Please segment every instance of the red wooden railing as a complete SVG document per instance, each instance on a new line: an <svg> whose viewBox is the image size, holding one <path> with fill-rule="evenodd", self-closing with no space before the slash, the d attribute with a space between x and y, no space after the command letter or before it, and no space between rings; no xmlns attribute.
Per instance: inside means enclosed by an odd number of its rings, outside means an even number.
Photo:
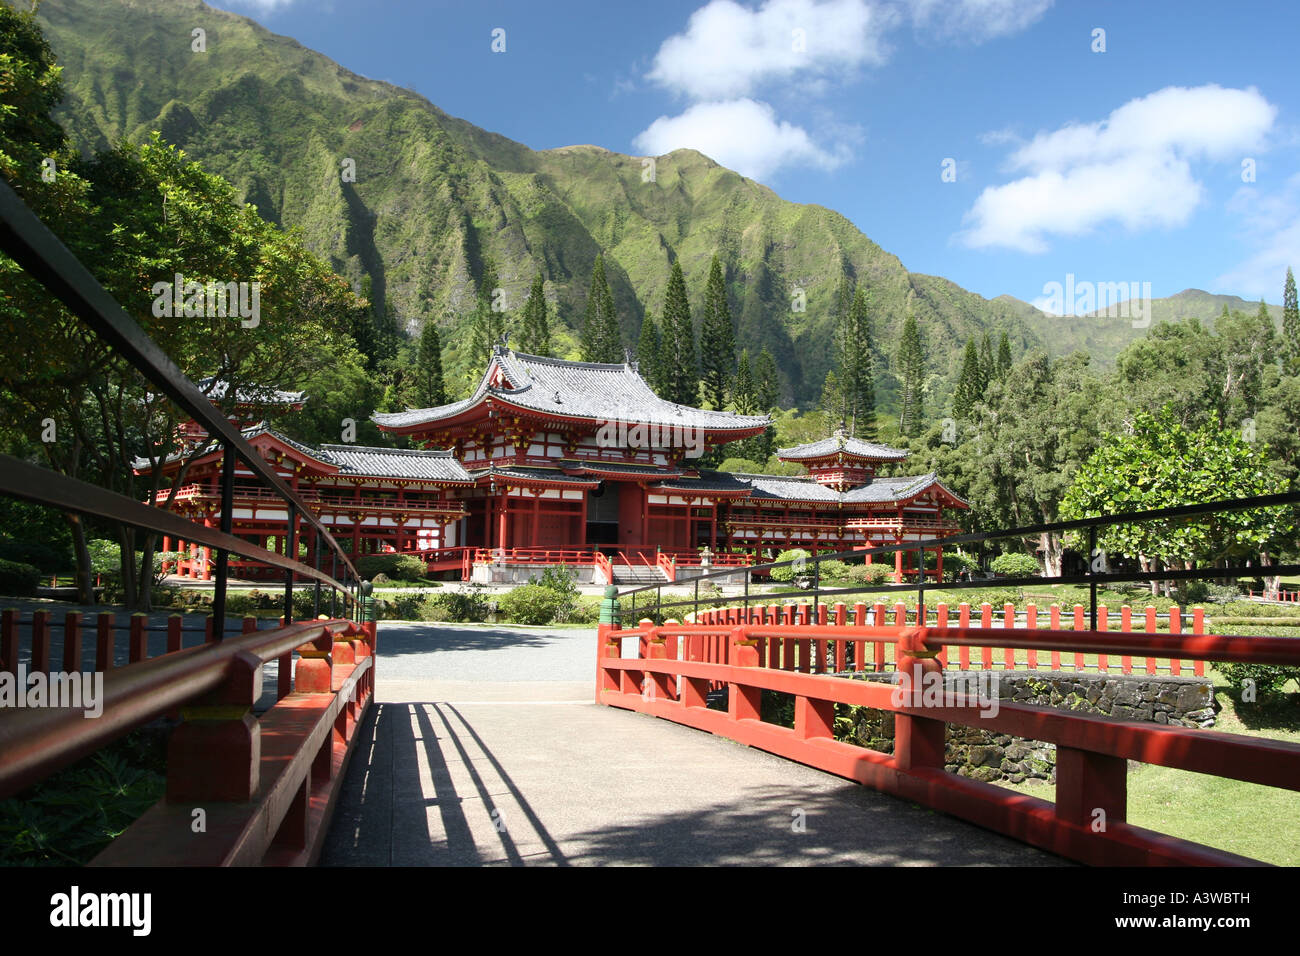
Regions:
<svg viewBox="0 0 1300 956"><path fill-rule="evenodd" d="M674 582L676 579L676 565L677 559L673 556L666 552L661 551L656 554L656 565L663 573L667 582Z"/></svg>
<svg viewBox="0 0 1300 956"><path fill-rule="evenodd" d="M1127 762L1133 760L1296 791L1300 789L1300 744L1161 724L1129 721L1002 700L995 709L976 697L945 693L936 705L922 694L926 675L941 672L940 654L987 643L987 629L961 626L843 625L812 624L806 607L725 609L718 623L655 626L648 621L629 631L606 623L599 627L596 702L656 716L721 735L970 821L1072 859L1099 865L1252 865L1255 860L1127 824ZM1300 665L1300 642L1283 638L1018 629L999 629L1002 646L1060 654L1109 654L1137 657ZM1056 803L944 772L946 728L951 723L1047 742L1056 745ZM846 644L890 644L898 671L897 684L790 671L784 664L796 662L794 643L823 668L831 656L842 661ZM870 707L895 714L893 755L834 740L835 706L840 704ZM760 719L763 690L794 696L794 728L782 727ZM727 711L707 707L709 689L727 687ZM635 656L621 656L626 637L638 637Z"/></svg>
<svg viewBox="0 0 1300 956"><path fill-rule="evenodd" d="M591 550L573 549L518 548L479 548L474 550L473 564L493 563L499 561L510 564L530 564L547 565L551 564L592 565L594 560L593 555L598 553Z"/></svg>
<svg viewBox="0 0 1300 956"><path fill-rule="evenodd" d="M594 551L592 557L592 565L594 574L598 575L603 575L606 584L612 584L614 581L613 569L609 558L599 551Z"/></svg>
<svg viewBox="0 0 1300 956"><path fill-rule="evenodd" d="M1065 618L1058 604L1042 609L1030 603L1021 618L1012 604L1005 604L999 618L988 603L973 607L965 602L954 607L941 603L925 611L926 625L972 627L987 634L985 644L960 647L955 656L940 655L940 664L960 670L1039 669L1134 673L1135 661L1131 655L1098 654L1091 661L1081 652L1063 658L1059 650L1040 658L1037 649L1018 645L1007 646L1002 640L1004 629L1020 631L1016 626L1023 619L1026 628L1082 632L1088 630L1086 607L1076 604ZM869 624L915 625L918 621L916 611L901 604L819 605L815 611L806 603L753 609L763 615L755 622L797 620L808 623L862 626ZM1132 607L1119 607L1117 636L1131 632L1184 634L1184 611L1176 606L1159 616L1153 606L1140 609L1139 626L1135 632ZM851 669L842 659L814 669L816 673L893 669L893 661L886 658L887 642L852 641L855 651ZM1182 677L1185 662L1195 676L1205 676L1205 661L1147 657L1137 659L1136 666L1148 675L1163 672ZM709 625L745 623L743 609L711 608L694 615L694 623ZM812 647L810 638L804 651L797 651L794 641L786 641L785 662L768 665L792 670L791 654L798 654L798 669L807 671ZM1206 624L1202 607L1191 608L1191 636L1203 635ZM1098 630L1108 630L1112 616L1106 605L1098 605ZM1161 630L1159 618L1164 618L1166 626Z"/></svg>
<svg viewBox="0 0 1300 956"><path fill-rule="evenodd" d="M1300 603L1300 591L1295 591L1279 590L1275 592L1261 591L1257 592L1248 588L1247 593L1248 597L1257 597L1262 599L1288 603Z"/></svg>
<svg viewBox="0 0 1300 956"><path fill-rule="evenodd" d="M0 797L9 797L125 733L165 714L180 713L184 721L170 733L166 795L92 861L96 865L303 865L318 856L359 723L373 695L376 626L335 619L301 622L258 631L255 619L245 618L243 635L182 649L180 617L167 621L167 652L148 658L146 618L134 616L128 629L129 665L112 668L113 632L111 614L97 616L96 671L103 671L100 716L86 720L86 707L6 708L0 716ZM37 611L27 622L5 610L1 635L6 669L16 660L21 623L29 625L32 669L49 670L50 615ZM81 635L77 613L64 617L64 672L80 671ZM280 661L276 703L258 718L251 711L261 694L263 664ZM202 834L193 827L199 809L206 824Z"/></svg>

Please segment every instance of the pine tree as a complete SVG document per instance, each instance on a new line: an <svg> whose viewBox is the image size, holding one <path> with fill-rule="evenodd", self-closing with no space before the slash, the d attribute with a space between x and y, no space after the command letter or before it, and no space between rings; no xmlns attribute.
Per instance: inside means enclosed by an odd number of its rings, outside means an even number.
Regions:
<svg viewBox="0 0 1300 956"><path fill-rule="evenodd" d="M768 348L764 345L755 361L754 373L756 406L762 414L769 414L777 407L781 399L779 376L776 363Z"/></svg>
<svg viewBox="0 0 1300 956"><path fill-rule="evenodd" d="M489 361L494 347L499 344L507 328L505 311L501 307L505 300L496 294L499 287L498 275L494 263L489 259L485 264L484 272L479 285L476 308L471 327L471 354L474 361L472 366L485 367ZM471 374L479 374L473 370Z"/></svg>
<svg viewBox="0 0 1300 956"><path fill-rule="evenodd" d="M923 416L924 352L919 329L914 316L909 313L901 333L896 362L900 384L900 433L908 437L918 434Z"/></svg>
<svg viewBox="0 0 1300 956"><path fill-rule="evenodd" d="M982 396L996 376L996 363L992 351L990 334L986 331L983 336L980 349L981 383L980 392Z"/></svg>
<svg viewBox="0 0 1300 956"><path fill-rule="evenodd" d="M662 325L665 399L684 405L695 405L698 400L699 380L693 328L683 274L679 263L674 262L666 291Z"/></svg>
<svg viewBox="0 0 1300 956"><path fill-rule="evenodd" d="M953 414L956 419L968 419L975 404L981 397L979 388L980 378L980 362L978 352L973 338L967 340L961 372L953 396Z"/></svg>
<svg viewBox="0 0 1300 956"><path fill-rule="evenodd" d="M747 415L755 415L758 410L758 395L752 373L749 359L748 350L742 350L738 363L731 391L731 397L733 408L738 414Z"/></svg>
<svg viewBox="0 0 1300 956"><path fill-rule="evenodd" d="M655 393L662 396L663 380L662 341L658 325L648 309L642 323L637 350L638 372Z"/></svg>
<svg viewBox="0 0 1300 956"><path fill-rule="evenodd" d="M544 293L544 280L540 271L534 279L529 296L523 309L520 323L518 349L524 353L549 357L551 353L548 309Z"/></svg>
<svg viewBox="0 0 1300 956"><path fill-rule="evenodd" d="M826 373L819 403L820 410L825 414L829 429L840 428L847 420L843 389L833 368Z"/></svg>
<svg viewBox="0 0 1300 956"><path fill-rule="evenodd" d="M873 333L866 295L860 285L855 291L850 309L846 340L851 342L850 353L841 363L848 374L843 383L850 435L870 441L876 440L874 373L875 375Z"/></svg>
<svg viewBox="0 0 1300 956"><path fill-rule="evenodd" d="M420 334L417 351L415 368L413 374L413 397L415 406L425 408L436 407L446 404L446 397L441 354L441 343L436 321L431 317L427 317Z"/></svg>
<svg viewBox="0 0 1300 956"><path fill-rule="evenodd" d="M1300 305L1297 300L1297 288L1292 269L1288 267L1284 286L1282 326L1282 353L1284 370L1291 375L1300 376Z"/></svg>
<svg viewBox="0 0 1300 956"><path fill-rule="evenodd" d="M771 414L777 407L781 399L780 382L776 363L768 348L764 346L757 357L754 367L755 401L758 412L762 414ZM769 425L761 436L755 439L755 452L750 456L757 460L766 461L776 449L775 426Z"/></svg>
<svg viewBox="0 0 1300 956"><path fill-rule="evenodd" d="M603 261L603 254L598 254L594 266L585 309L583 327L581 331L581 348L583 360L589 362L615 364L624 361L619 324Z"/></svg>
<svg viewBox="0 0 1300 956"><path fill-rule="evenodd" d="M1012 367L1013 363L1008 334L1004 331L1001 336L997 357L997 374L999 378L1003 378Z"/></svg>
<svg viewBox="0 0 1300 956"><path fill-rule="evenodd" d="M712 259L706 291L704 308L701 318L700 341L701 389L705 399L716 409L724 409L728 389L735 370L735 344L731 313L728 305L724 275L720 261L716 255Z"/></svg>

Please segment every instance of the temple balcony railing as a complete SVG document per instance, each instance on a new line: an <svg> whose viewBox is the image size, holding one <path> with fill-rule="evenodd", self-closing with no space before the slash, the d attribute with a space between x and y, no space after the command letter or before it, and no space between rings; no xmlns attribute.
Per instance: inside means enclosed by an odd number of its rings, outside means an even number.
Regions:
<svg viewBox="0 0 1300 956"><path fill-rule="evenodd" d="M433 515L453 521L469 515L463 506L447 502L432 504L423 502L358 499L350 496L325 494L299 489L298 493L303 500L317 506L316 510L398 512L413 515ZM237 489L233 491L232 501L234 505L283 505L283 501L265 489ZM220 503L220 493L203 485L189 485L178 490L174 501L207 504Z"/></svg>

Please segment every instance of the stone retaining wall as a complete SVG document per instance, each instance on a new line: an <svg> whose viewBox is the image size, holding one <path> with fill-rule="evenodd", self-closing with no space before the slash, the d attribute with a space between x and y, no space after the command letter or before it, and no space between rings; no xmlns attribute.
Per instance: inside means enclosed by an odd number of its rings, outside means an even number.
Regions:
<svg viewBox="0 0 1300 956"><path fill-rule="evenodd" d="M986 687L990 676L994 679L997 699L1111 716L1120 719L1198 728L1212 727L1215 722L1212 682L1206 678L1153 675L1125 675L1056 671L986 672L945 672L945 684L957 690L967 681L985 675L979 686ZM947 733L945 770L987 782L1003 779L1018 783L1028 779L1055 783L1055 745L971 727L949 724ZM852 708L852 742L887 753L893 753L894 713L866 708ZM897 674L871 674L867 679L896 682Z"/></svg>

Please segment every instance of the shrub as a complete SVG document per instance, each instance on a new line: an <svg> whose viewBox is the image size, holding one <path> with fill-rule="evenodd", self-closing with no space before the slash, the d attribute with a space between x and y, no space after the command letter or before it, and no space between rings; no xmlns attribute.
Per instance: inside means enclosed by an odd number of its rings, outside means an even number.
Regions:
<svg viewBox="0 0 1300 956"><path fill-rule="evenodd" d="M489 610L488 601L484 596L481 586L472 583L463 590L453 591L427 599L426 605L430 609L425 613L433 613L431 609L435 607L441 608L448 616L444 618L428 618L433 621L438 619L461 622L481 622L486 619Z"/></svg>
<svg viewBox="0 0 1300 956"><path fill-rule="evenodd" d="M1229 679L1240 695L1245 681L1252 681L1257 695L1279 695L1287 681L1294 680L1300 685L1300 667L1293 667L1245 663L1218 663L1214 666Z"/></svg>
<svg viewBox="0 0 1300 956"><path fill-rule="evenodd" d="M29 595L34 593L40 579L40 572L38 568L30 564L6 559L0 559L0 592L12 595Z"/></svg>
<svg viewBox="0 0 1300 956"><path fill-rule="evenodd" d="M38 540L17 539L6 537L0 537L0 559L35 566L41 573L54 574L75 570L75 562L70 551L63 550Z"/></svg>
<svg viewBox="0 0 1300 956"><path fill-rule="evenodd" d="M557 622L564 623L570 621L578 599L579 593L576 583L576 574L569 566L559 565L552 565L545 568L536 584L551 591L559 598L559 604L553 618Z"/></svg>
<svg viewBox="0 0 1300 956"><path fill-rule="evenodd" d="M990 564L990 569L996 574L1009 577L1027 577L1039 574L1039 566L1036 559L1026 554L1020 553L1006 553L998 556Z"/></svg>
<svg viewBox="0 0 1300 956"><path fill-rule="evenodd" d="M560 609L568 607L567 595L552 588L530 583L516 588L504 595L499 601L499 609L509 620L525 624L544 624L552 622Z"/></svg>
<svg viewBox="0 0 1300 956"><path fill-rule="evenodd" d="M109 575L120 573L121 568L120 557L120 546L115 542L105 539L92 539L86 542L87 549L90 559L92 573Z"/></svg>
<svg viewBox="0 0 1300 956"><path fill-rule="evenodd" d="M771 569L770 575L773 580L781 582L791 582L797 574L808 573L806 565L801 569L796 565L789 565L782 567L776 567ZM776 562L797 561L801 558L806 562L811 555L807 550L799 548L785 550L779 553L776 558Z"/></svg>
<svg viewBox="0 0 1300 956"><path fill-rule="evenodd" d="M417 581L423 579L427 573L427 567L424 561L413 555L399 555L393 565L393 571L389 572L389 576L398 580Z"/></svg>
<svg viewBox="0 0 1300 956"><path fill-rule="evenodd" d="M945 576L950 580L954 580L959 573L978 569L978 561L972 556L956 552L944 551L943 556L943 561ZM927 567L935 566L933 561L927 560Z"/></svg>
<svg viewBox="0 0 1300 956"><path fill-rule="evenodd" d="M849 565L842 561L835 559L820 562L817 566L822 583L833 581L843 581L848 579Z"/></svg>
<svg viewBox="0 0 1300 956"><path fill-rule="evenodd" d="M569 623L595 624L599 621L601 598L593 596L584 596L579 598L570 612L568 619Z"/></svg>
<svg viewBox="0 0 1300 956"><path fill-rule="evenodd" d="M887 583L892 580L893 570L889 564L876 562L871 564L854 565L849 568L848 574L849 580L858 583L876 586Z"/></svg>
<svg viewBox="0 0 1300 956"><path fill-rule="evenodd" d="M390 580L403 580L414 581L423 579L428 571L424 561L413 555L390 553L360 556L354 562L362 578L375 582L377 576L383 575Z"/></svg>

